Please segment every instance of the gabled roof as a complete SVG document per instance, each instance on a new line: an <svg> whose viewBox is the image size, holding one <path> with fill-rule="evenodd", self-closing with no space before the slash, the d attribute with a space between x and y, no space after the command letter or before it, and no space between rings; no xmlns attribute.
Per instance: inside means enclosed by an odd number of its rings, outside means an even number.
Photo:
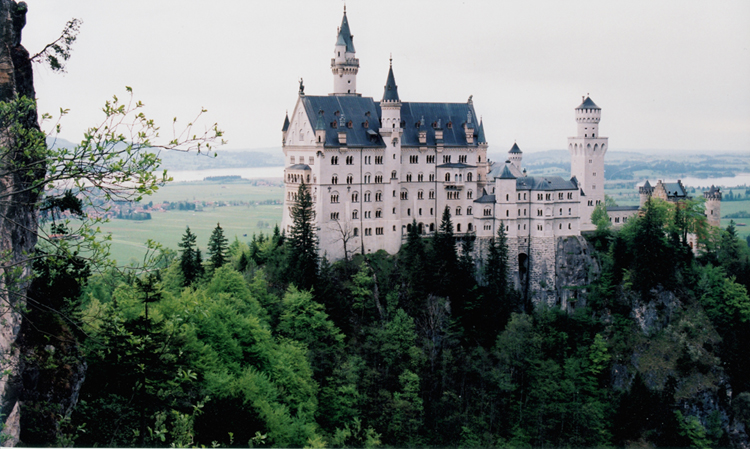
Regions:
<svg viewBox="0 0 750 449"><path fill-rule="evenodd" d="M485 194L473 202L476 203L495 203L496 197L494 194Z"/></svg>
<svg viewBox="0 0 750 449"><path fill-rule="evenodd" d="M288 112L285 117L282 129L282 132L286 132L288 129L290 125L289 117L288 116Z"/></svg>
<svg viewBox="0 0 750 449"><path fill-rule="evenodd" d="M345 10L344 11L342 21L337 38L337 45L346 44L346 52L350 52L354 53L355 51L353 43L353 37L351 34Z"/></svg>
<svg viewBox="0 0 750 449"><path fill-rule="evenodd" d="M437 168L476 168L476 166L462 163L444 163L446 164L441 164L436 167Z"/></svg>
<svg viewBox="0 0 750 449"><path fill-rule="evenodd" d="M513 153L522 154L522 152L516 143L514 141L514 144L509 153Z"/></svg>
<svg viewBox="0 0 750 449"><path fill-rule="evenodd" d="M387 102L396 102L400 101L399 98L395 78L393 73L392 64L390 65L387 81L384 89L384 93L382 101Z"/></svg>
<svg viewBox="0 0 750 449"><path fill-rule="evenodd" d="M497 177L495 178L504 179L517 179L517 177L512 174L507 164L503 168L502 173Z"/></svg>
<svg viewBox="0 0 750 449"><path fill-rule="evenodd" d="M467 143L466 136L463 126L466 122L469 112L475 118L473 106L467 103L426 103L402 102L401 111L401 118L403 124L402 146L436 146L435 129L439 120L443 135L442 143L446 146L479 146L476 137L471 144ZM426 144L419 143L419 131L426 131ZM376 103L380 115L381 103ZM424 125L420 122L424 117Z"/></svg>
<svg viewBox="0 0 750 449"><path fill-rule="evenodd" d="M570 180L566 180L558 176L550 176L546 177L524 177L516 179L516 190L537 190L546 191L569 190L576 190L578 186Z"/></svg>
<svg viewBox="0 0 750 449"><path fill-rule="evenodd" d="M377 131L379 127L379 110L371 97L330 95L328 96L308 96L300 97L308 117L309 123L316 123L316 128L320 121L325 131L324 147L340 147L338 133L342 131L346 132L346 147L385 147L384 143ZM351 120L351 129L347 126ZM343 115L343 127L341 124ZM336 127L332 127L334 122Z"/></svg>
<svg viewBox="0 0 750 449"><path fill-rule="evenodd" d="M576 109L601 109L587 96L583 101Z"/></svg>
<svg viewBox="0 0 750 449"><path fill-rule="evenodd" d="M674 183L662 183L665 189L669 198L683 198L687 197L687 192L686 190L680 181Z"/></svg>

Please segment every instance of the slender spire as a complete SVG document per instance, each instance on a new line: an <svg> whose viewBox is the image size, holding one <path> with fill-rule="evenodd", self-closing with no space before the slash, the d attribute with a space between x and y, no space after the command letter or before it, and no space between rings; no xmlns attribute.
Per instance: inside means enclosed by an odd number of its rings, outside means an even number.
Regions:
<svg viewBox="0 0 750 449"><path fill-rule="evenodd" d="M346 52L354 53L355 49L353 43L353 36L351 33L346 14L346 8L344 4L344 11L341 25L339 29L339 33L337 37L337 46L341 42L346 45Z"/></svg>
<svg viewBox="0 0 750 449"><path fill-rule="evenodd" d="M481 144L482 143L487 143L483 126L483 121L480 117L480 122L477 135L477 142Z"/></svg>
<svg viewBox="0 0 750 449"><path fill-rule="evenodd" d="M284 121L282 129L283 132L286 132L288 129L290 125L290 123L288 115L288 110L287 112Z"/></svg>
<svg viewBox="0 0 750 449"><path fill-rule="evenodd" d="M392 65L392 56L391 58L389 70L387 81L385 86L384 93L382 101L386 102L396 102L400 101L397 90L397 86L393 72Z"/></svg>

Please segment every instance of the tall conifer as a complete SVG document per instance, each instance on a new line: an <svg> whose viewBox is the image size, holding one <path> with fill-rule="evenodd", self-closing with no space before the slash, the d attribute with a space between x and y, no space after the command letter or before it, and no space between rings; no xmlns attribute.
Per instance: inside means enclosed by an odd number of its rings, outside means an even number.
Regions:
<svg viewBox="0 0 750 449"><path fill-rule="evenodd" d="M446 206L443 212L441 223L438 231L433 239L431 260L434 265L432 272L433 276L435 292L441 296L449 296L454 282L458 265L458 261L453 232L453 227L449 208Z"/></svg>
<svg viewBox="0 0 750 449"><path fill-rule="evenodd" d="M196 236L190 230L189 226L186 227L186 231L178 245L182 251L180 265L184 279L184 285L187 286L191 284L198 276L198 264L196 261Z"/></svg>
<svg viewBox="0 0 750 449"><path fill-rule="evenodd" d="M318 241L314 226L315 214L311 194L306 184L302 182L298 189L297 199L291 209L291 215L293 222L289 238L288 269L288 279L301 289L308 289L315 285L318 276L319 262L317 247Z"/></svg>
<svg viewBox="0 0 750 449"><path fill-rule="evenodd" d="M209 260L212 268L215 269L219 268L227 261L228 246L228 242L219 223L217 225L209 239L208 246Z"/></svg>

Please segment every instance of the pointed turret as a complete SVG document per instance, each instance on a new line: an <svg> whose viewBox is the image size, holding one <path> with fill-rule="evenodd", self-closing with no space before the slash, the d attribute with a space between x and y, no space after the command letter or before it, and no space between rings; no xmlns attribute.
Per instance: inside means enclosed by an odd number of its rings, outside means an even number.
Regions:
<svg viewBox="0 0 750 449"><path fill-rule="evenodd" d="M318 115L315 127L315 132L316 140L317 144L321 145L325 143L326 137L326 125L324 117L324 111L320 108Z"/></svg>
<svg viewBox="0 0 750 449"><path fill-rule="evenodd" d="M523 154L516 142L508 152L509 155L508 158L513 165L519 170L523 169L522 168L522 160Z"/></svg>
<svg viewBox="0 0 750 449"><path fill-rule="evenodd" d="M397 86L393 72L392 65L392 59L389 70L386 84L384 89L383 102L399 102L400 100L398 94Z"/></svg>
<svg viewBox="0 0 750 449"><path fill-rule="evenodd" d="M343 16L341 25L339 28L339 33L337 37L337 46L341 41L346 47L346 52L355 53L353 42L353 36L350 31L346 13L346 8L344 5L344 9Z"/></svg>
<svg viewBox="0 0 750 449"><path fill-rule="evenodd" d="M485 136L483 125L483 122L480 118L480 123L477 134L478 134L477 141L480 144L486 144L487 142Z"/></svg>
<svg viewBox="0 0 750 449"><path fill-rule="evenodd" d="M575 109L601 109L591 100L589 96L585 96L587 97L583 97L582 103Z"/></svg>
<svg viewBox="0 0 750 449"><path fill-rule="evenodd" d="M282 145L283 147L286 143L287 135L290 124L288 113L288 111L287 110L282 128Z"/></svg>
<svg viewBox="0 0 750 449"><path fill-rule="evenodd" d="M346 14L345 7L341 25L338 30L334 53L334 57L331 61L331 67L334 79L333 95L358 95L356 92L356 76L358 72L359 62L355 55L355 49L353 43L353 38Z"/></svg>

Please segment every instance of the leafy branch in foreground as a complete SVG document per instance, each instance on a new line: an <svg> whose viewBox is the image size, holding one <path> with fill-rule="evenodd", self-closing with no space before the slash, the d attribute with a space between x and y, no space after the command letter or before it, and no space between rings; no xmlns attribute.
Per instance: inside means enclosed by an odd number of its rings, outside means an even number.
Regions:
<svg viewBox="0 0 750 449"><path fill-rule="evenodd" d="M53 71L64 73L66 72L65 64L69 59L71 55L71 49L73 44L77 38L82 22L80 19L74 18L67 22L59 37L54 41L48 44L39 52L30 58L30 62L47 62Z"/></svg>
<svg viewBox="0 0 750 449"><path fill-rule="evenodd" d="M35 100L23 97L0 103L0 161L2 165L2 175L24 179L12 189L0 189L0 219L7 219L3 211L7 209L27 209L35 221L33 228L39 223L38 235L41 252L25 254L20 259L9 254L0 255L0 270L10 277L2 289L10 296L12 287L29 274L23 268L27 262L44 254L67 254L85 258L95 270L109 266L107 236L101 237L97 224L106 221L105 214L108 200L136 201L153 192L170 179L165 171L157 174L160 161L158 155L161 150L182 151L212 149L214 144L222 144L222 132L215 123L200 133L194 133L195 124L206 111L202 110L194 121L187 125L184 131L163 141L155 122L144 115L142 102L134 100L132 89L127 87L128 99L122 102L117 96L106 102L103 110L105 117L99 124L87 130L81 142L73 147L47 146L45 133L29 121L30 114L36 110ZM53 134L59 134L59 121ZM52 118L45 113L43 121ZM60 110L60 117L68 112Z"/></svg>

